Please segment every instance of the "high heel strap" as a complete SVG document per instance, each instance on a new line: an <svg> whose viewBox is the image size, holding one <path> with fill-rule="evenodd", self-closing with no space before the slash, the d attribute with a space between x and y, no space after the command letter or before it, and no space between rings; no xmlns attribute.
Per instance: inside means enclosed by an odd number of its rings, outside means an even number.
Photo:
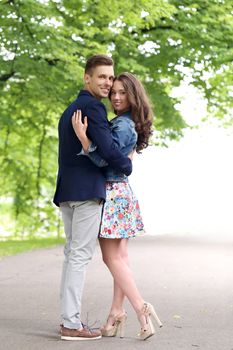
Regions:
<svg viewBox="0 0 233 350"><path fill-rule="evenodd" d="M144 340L145 340L154 335L155 333L154 325L152 322L151 318L153 315L153 317L156 321L158 323L159 327L162 327L162 324L157 315L155 311L153 306L150 303L144 302L143 306L139 314L139 321L143 319L144 317L145 323L141 328L140 332L138 335L139 339Z"/></svg>
<svg viewBox="0 0 233 350"><path fill-rule="evenodd" d="M110 314L108 317L108 321L110 319L112 319L112 327L111 325L109 329L105 329L107 325L102 328L102 336L107 337L115 337L119 332L122 339L124 337L126 320L127 319L127 315L125 312L124 314L114 315Z"/></svg>
<svg viewBox="0 0 233 350"><path fill-rule="evenodd" d="M153 316L154 319L157 323L160 328L163 326L163 325L156 313L154 307L150 303L146 302L145 302L143 306L143 311L142 311L145 315L152 316Z"/></svg>

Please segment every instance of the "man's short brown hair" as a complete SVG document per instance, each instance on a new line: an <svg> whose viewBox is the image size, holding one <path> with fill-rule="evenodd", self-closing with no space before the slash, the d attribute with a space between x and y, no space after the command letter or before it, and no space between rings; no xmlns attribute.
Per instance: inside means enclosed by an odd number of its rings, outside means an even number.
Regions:
<svg viewBox="0 0 233 350"><path fill-rule="evenodd" d="M95 67L104 65L109 66L113 66L114 64L112 58L106 55L95 55L93 56L92 56L87 60L85 68L85 73L90 74L92 74L92 72Z"/></svg>

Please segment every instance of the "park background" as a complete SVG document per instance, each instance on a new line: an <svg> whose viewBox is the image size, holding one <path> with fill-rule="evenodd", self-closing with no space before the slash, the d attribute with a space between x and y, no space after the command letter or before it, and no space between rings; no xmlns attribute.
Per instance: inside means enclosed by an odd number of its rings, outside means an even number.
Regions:
<svg viewBox="0 0 233 350"><path fill-rule="evenodd" d="M148 234L184 233L230 235L233 231L232 208L233 189L232 182L233 169L232 162L232 57L233 11L230 0L193 1L160 0L142 1L99 1L79 0L75 1L55 0L1 0L0 5L0 107L0 162L1 166L0 189L0 231L2 247L8 240L12 248L15 239L21 241L55 237L59 239L64 235L59 212L52 203L57 171L57 123L62 112L76 96L83 83L83 68L87 57L97 53L106 53L112 56L115 62L115 72L129 71L137 75L146 87L154 107L154 145L145 150L142 155L136 155L134 161L134 171L129 180L140 202L146 228Z"/></svg>

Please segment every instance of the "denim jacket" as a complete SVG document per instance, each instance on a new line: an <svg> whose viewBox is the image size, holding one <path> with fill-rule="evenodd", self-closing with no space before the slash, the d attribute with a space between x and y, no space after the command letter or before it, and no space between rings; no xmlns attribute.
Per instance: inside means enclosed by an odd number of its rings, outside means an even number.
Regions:
<svg viewBox="0 0 233 350"><path fill-rule="evenodd" d="M114 118L110 121L110 128L111 132L114 142L124 155L126 156L132 151L136 144L137 140L137 133L135 129L135 124L132 119L130 112L126 112L121 115ZM126 175L110 167L106 161L99 155L97 147L95 144L92 143L90 144L87 155L83 150L77 155L84 155L88 156L91 161L98 167L106 167L105 171L106 171L106 181L128 182L128 179Z"/></svg>

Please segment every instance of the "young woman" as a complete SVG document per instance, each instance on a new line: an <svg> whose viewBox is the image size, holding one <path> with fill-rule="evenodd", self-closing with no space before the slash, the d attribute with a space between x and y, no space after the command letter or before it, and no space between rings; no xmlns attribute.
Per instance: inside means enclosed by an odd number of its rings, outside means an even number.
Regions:
<svg viewBox="0 0 233 350"><path fill-rule="evenodd" d="M96 165L105 167L106 177L106 201L104 207L99 236L100 245L104 262L113 276L114 290L112 303L107 321L102 330L102 336L116 336L119 330L122 338L124 335L124 329L126 318L126 313L123 307L124 298L127 297L134 309L136 313L141 326L141 329L138 335L140 339L144 340L155 334L152 316L157 322L160 327L163 326L158 318L152 305L144 301L136 285L128 263L128 239L135 236L137 232L143 230L143 226L138 203L130 187L127 176L107 166L107 164L98 153L98 149L91 142L86 135L88 124L87 117L84 118L84 123L82 123L81 111L77 111L73 116L72 121L74 129L83 146L82 154L88 156ZM111 130L116 146L120 148L123 154L127 155L134 150L138 153L148 146L148 142L152 132L152 113L148 98L142 85L136 77L129 73L123 73L115 78L109 97L114 110L117 115L110 123Z"/></svg>

